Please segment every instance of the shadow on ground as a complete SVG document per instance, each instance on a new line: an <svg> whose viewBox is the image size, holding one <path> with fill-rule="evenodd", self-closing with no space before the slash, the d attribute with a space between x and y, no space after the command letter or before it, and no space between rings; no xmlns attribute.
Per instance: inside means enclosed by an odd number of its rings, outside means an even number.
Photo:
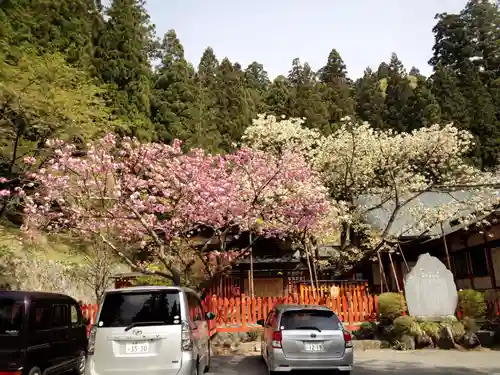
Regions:
<svg viewBox="0 0 500 375"><path fill-rule="evenodd" d="M351 375L393 375L397 374L414 375L500 375L500 366L495 368L491 367L482 367L480 368L452 366L428 366L421 363L397 361L393 362L389 357L387 360L380 361L376 360L360 360L355 363L355 368ZM267 370L259 356L221 356L212 358L212 366L211 373L219 375L263 375L267 374ZM331 374L331 372L306 372L312 374Z"/></svg>
<svg viewBox="0 0 500 375"><path fill-rule="evenodd" d="M397 374L414 375L493 375L500 374L500 367L496 368L487 367L477 368L453 366L434 366L436 367L427 366L421 363L409 362L403 362L391 363L388 361L362 361L355 364L355 369L352 374L359 375L383 375L388 374L393 375Z"/></svg>

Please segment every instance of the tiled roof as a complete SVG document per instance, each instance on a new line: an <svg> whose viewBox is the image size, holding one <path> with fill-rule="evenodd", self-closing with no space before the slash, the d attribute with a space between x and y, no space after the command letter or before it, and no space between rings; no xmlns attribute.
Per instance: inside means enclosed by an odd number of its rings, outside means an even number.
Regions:
<svg viewBox="0 0 500 375"><path fill-rule="evenodd" d="M455 200L466 202L479 193L476 191L452 191L450 192L430 191L424 193L413 201L410 202L401 209L397 215L389 231L389 235L394 237L405 236L418 236L423 234L417 231L416 225L419 218L412 215L412 209L419 207L430 208L442 206L452 203ZM388 201L379 208L373 210L365 215L365 220L376 229L384 230L394 209L394 201ZM355 203L360 206L368 207L374 207L380 203L380 197L376 196L367 195L357 198ZM450 224L454 221L453 219L443 223L443 229L446 235L462 228L462 226ZM465 206L463 210L458 213L454 219L460 218L475 212L477 208L473 206ZM441 235L441 228L438 223L426 234L430 236ZM500 190L497 190L493 193L500 197Z"/></svg>

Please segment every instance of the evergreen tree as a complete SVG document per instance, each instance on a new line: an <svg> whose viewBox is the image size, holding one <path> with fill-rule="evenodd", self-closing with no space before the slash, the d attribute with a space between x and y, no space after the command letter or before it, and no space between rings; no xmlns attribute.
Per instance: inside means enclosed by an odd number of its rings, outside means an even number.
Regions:
<svg viewBox="0 0 500 375"><path fill-rule="evenodd" d="M210 86L215 84L215 79L219 63L216 57L212 48L211 47L207 47L204 52L200 60L198 67L198 74L199 80L202 85L206 85Z"/></svg>
<svg viewBox="0 0 500 375"><path fill-rule="evenodd" d="M318 84L315 74L306 62L303 66L297 58L293 60L291 72L289 72L288 79L291 85L290 106L290 115L294 117L304 117L306 120L306 125L313 128L316 128L326 134L331 133L332 129L329 122L328 106L323 100L323 91L326 86Z"/></svg>
<svg viewBox="0 0 500 375"><path fill-rule="evenodd" d="M0 16L0 39L4 41L6 46L17 46L28 45L35 48L40 54L59 52L63 54L68 62L85 68L89 68L93 51L93 30L103 20L100 11L100 3L95 0L39 0L35 1L27 0L6 0L1 3Z"/></svg>
<svg viewBox="0 0 500 375"><path fill-rule="evenodd" d="M384 127L383 119L385 107L384 95L380 87L380 83L377 74L373 72L370 68L367 68L364 73L363 77L358 80L355 85L356 99L356 112L360 119L367 122L374 127L379 129Z"/></svg>
<svg viewBox="0 0 500 375"><path fill-rule="evenodd" d="M498 163L497 151L499 139L496 129L500 129L500 88L499 80L500 46L498 42L500 38L500 12L497 6L488 1L476 0L470 0L462 12L458 14L442 14L438 16L438 21L433 30L435 35L434 55L430 62L434 67L436 74L449 76L453 75L464 99L463 108L458 97L456 102L449 98L446 105L452 109L443 109L443 113L450 112L455 107L459 109L453 117L460 117L460 125L473 133L477 140L474 154L476 163L483 168L490 168ZM454 89L454 98L459 96Z"/></svg>
<svg viewBox="0 0 500 375"><path fill-rule="evenodd" d="M388 77L389 75L390 70L389 65L385 62L383 62L379 64L376 75L377 75L378 79L381 80Z"/></svg>
<svg viewBox="0 0 500 375"><path fill-rule="evenodd" d="M217 101L216 92L218 88L217 81L217 72L219 67L219 63L212 48L207 47L201 57L195 78L195 81L198 88L201 119L201 128L206 131L207 140L210 144L209 151L222 151L221 147L225 147L221 143L221 136L217 122Z"/></svg>
<svg viewBox="0 0 500 375"><path fill-rule="evenodd" d="M346 67L342 59L337 51L334 48L329 55L327 63L324 67L319 70L318 76L323 85L323 100L328 110L328 122L331 124L338 123L344 117L349 116L353 116L355 112L355 103L352 91L351 83L347 76Z"/></svg>
<svg viewBox="0 0 500 375"><path fill-rule="evenodd" d="M218 67L216 75L216 85L214 94L215 100L215 119L221 138L220 149L227 151L233 149L233 143L239 142L247 125L251 123L253 115L250 111L248 103L248 95L245 88L243 74L241 70L235 69L234 65L225 57Z"/></svg>
<svg viewBox="0 0 500 375"><path fill-rule="evenodd" d="M481 80L481 75L472 64L469 64L469 68L464 70L461 80L462 92L466 100L467 106L467 113L470 120L468 125L468 129L476 138L475 149L473 155L477 165L484 169L488 169L494 167L498 163L500 155L500 128L496 116L494 102L487 88Z"/></svg>
<svg viewBox="0 0 500 375"><path fill-rule="evenodd" d="M113 0L106 12L108 18L97 40L94 63L98 75L110 88L109 97L115 109L115 114L132 122L131 128L125 130L142 138L151 138L153 134L149 120L150 111L151 77L151 70L149 62L149 58L154 51L155 42L154 35L154 28L150 23L149 16L144 7L144 0Z"/></svg>
<svg viewBox="0 0 500 375"><path fill-rule="evenodd" d="M165 36L162 45L162 62L155 75L156 80L152 97L151 117L156 129L156 134L159 141L170 143L175 137L185 142L186 147L193 147L206 146L203 141L208 138L201 127L200 94L194 80L194 69L186 60L184 56L184 49L174 30L169 30Z"/></svg>
<svg viewBox="0 0 500 375"><path fill-rule="evenodd" d="M268 112L277 116L282 116L291 117L291 111L290 111L292 95L291 90L292 90L292 86L287 77L280 75L274 79L268 90L267 94L265 98L265 102L268 107Z"/></svg>
<svg viewBox="0 0 500 375"><path fill-rule="evenodd" d="M436 16L438 21L433 30L435 38L435 43L433 47L433 56L428 63L435 67L439 64L446 66L458 71L464 67L464 64L468 62L475 54L474 48L471 42L466 23L460 15L443 13Z"/></svg>
<svg viewBox="0 0 500 375"><path fill-rule="evenodd" d="M384 121L389 127L399 131L407 131L406 120L404 113L408 100L411 95L412 91L410 84L403 65L395 53L393 53L389 65L389 71L387 79L387 83L385 101L385 110Z"/></svg>
<svg viewBox="0 0 500 375"><path fill-rule="evenodd" d="M406 104L405 112L406 126L406 130L409 131L423 127L439 123L441 118L441 113L439 105L431 90L429 83L423 76L417 73L416 84Z"/></svg>
<svg viewBox="0 0 500 375"><path fill-rule="evenodd" d="M252 62L247 68L244 73L244 82L251 100L251 105L255 113L264 113L268 112L268 107L265 102L266 95L270 85L270 81L268 77L268 73L264 69L263 65L256 62Z"/></svg>
<svg viewBox="0 0 500 375"><path fill-rule="evenodd" d="M454 123L462 128L468 128L467 109L466 101L460 90L459 81L455 71L451 68L438 64L434 73L431 78L431 89L439 105L441 112L441 118L443 122L450 123Z"/></svg>

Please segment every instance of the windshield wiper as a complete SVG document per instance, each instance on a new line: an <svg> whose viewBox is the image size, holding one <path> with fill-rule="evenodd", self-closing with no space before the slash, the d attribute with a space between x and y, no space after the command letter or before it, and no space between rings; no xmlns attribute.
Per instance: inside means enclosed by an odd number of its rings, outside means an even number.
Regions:
<svg viewBox="0 0 500 375"><path fill-rule="evenodd" d="M308 329L317 330L318 332L322 332L321 331L319 328L312 326L301 326L294 328L297 329Z"/></svg>
<svg viewBox="0 0 500 375"><path fill-rule="evenodd" d="M162 321L149 321L147 322L135 322L131 324L125 328L125 331L128 331L133 328L139 326L145 326L158 325L162 325L166 322Z"/></svg>

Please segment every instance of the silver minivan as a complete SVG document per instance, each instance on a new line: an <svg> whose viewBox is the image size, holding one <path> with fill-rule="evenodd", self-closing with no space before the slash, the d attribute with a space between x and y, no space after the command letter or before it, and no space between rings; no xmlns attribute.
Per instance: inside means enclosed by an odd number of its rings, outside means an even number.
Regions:
<svg viewBox="0 0 500 375"><path fill-rule="evenodd" d="M307 306L281 304L272 309L265 321L258 321L264 328L261 341L261 355L267 366L270 374L277 372L289 372L293 370L334 370L343 375L349 374L353 367L353 344L351 334L345 330L343 324L334 312L327 307L311 305Z"/></svg>
<svg viewBox="0 0 500 375"><path fill-rule="evenodd" d="M207 320L213 319L213 313L204 312L200 298L192 289L177 287L146 286L111 290L106 292L95 323L90 331L86 375L122 375L126 374L161 375L199 375L210 368L210 341Z"/></svg>

